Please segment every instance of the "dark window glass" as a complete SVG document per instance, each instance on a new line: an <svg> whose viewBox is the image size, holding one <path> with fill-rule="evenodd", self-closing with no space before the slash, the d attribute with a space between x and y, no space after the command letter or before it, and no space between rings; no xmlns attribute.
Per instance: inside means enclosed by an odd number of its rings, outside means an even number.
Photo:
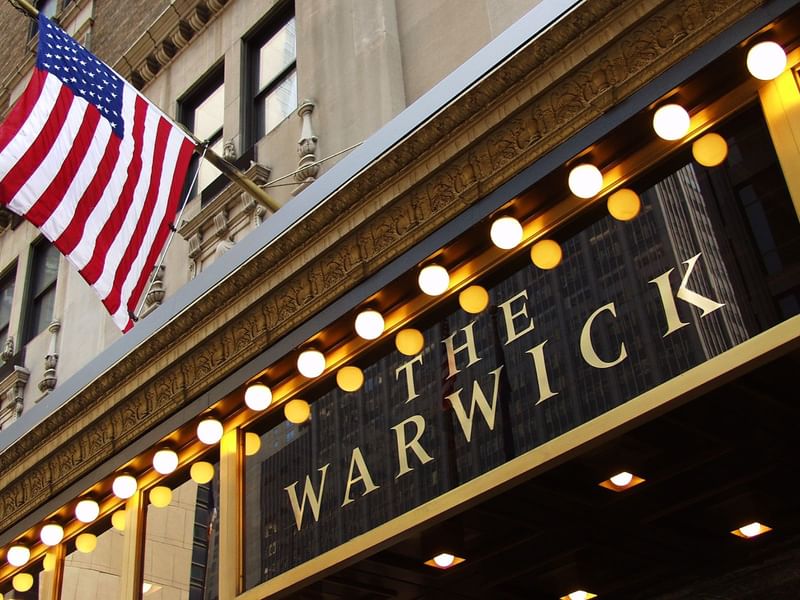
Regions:
<svg viewBox="0 0 800 600"><path fill-rule="evenodd" d="M13 268L0 278L0 349L2 348L9 333L11 307L14 293L14 289L16 270L17 269Z"/></svg>
<svg viewBox="0 0 800 600"><path fill-rule="evenodd" d="M185 98L180 103L180 110L181 120L195 135L198 139L210 142L209 149L220 155L223 155L223 127L225 102L223 73L221 67L206 78ZM196 184L192 191L194 193L201 191L220 175L220 171L204 160L200 163ZM194 165L189 172L193 174L198 165L199 157L195 156Z"/></svg>
<svg viewBox="0 0 800 600"><path fill-rule="evenodd" d="M56 281L59 263L59 254L56 248L49 243L43 242L36 245L33 250L33 258L31 266L30 283L25 344L46 328L52 320L54 308Z"/></svg>

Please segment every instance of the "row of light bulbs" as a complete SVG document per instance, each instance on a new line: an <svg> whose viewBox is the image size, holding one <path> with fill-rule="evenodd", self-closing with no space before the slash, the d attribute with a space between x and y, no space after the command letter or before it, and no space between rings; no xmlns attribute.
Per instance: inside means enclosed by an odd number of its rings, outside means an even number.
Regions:
<svg viewBox="0 0 800 600"><path fill-rule="evenodd" d="M763 41L752 46L747 55L747 68L754 77L766 81L777 78L786 69L787 57L781 46L771 41ZM653 129L663 140L674 141L684 138L690 130L690 116L687 110L675 102L658 107L653 116ZM575 196L590 200L600 193L604 185L603 174L595 165L583 163L571 168L568 178L568 187ZM699 164L708 167L718 166L726 159L728 149L724 138L713 132L696 139L692 146L692 154ZM509 250L518 246L524 238L523 225L512 216L504 215L493 221L490 231L491 240L498 248ZM636 218L641 208L640 198L632 189L621 189L610 195L607 204L610 215L624 222ZM450 278L447 268L432 262L421 269L418 276L419 290L430 296L439 296L449 290ZM533 264L544 270L555 268L562 260L563 252L557 241L543 238L532 245L530 254ZM385 330L385 318L377 311L369 307L356 316L354 327L357 335L367 341L378 339ZM317 378L327 367L326 356L317 349L309 348L300 352L297 361L298 372L308 378ZM465 311L476 314L484 310L489 302L488 292L481 286L471 285L459 294L459 303ZM409 356L418 355L424 344L422 333L411 327L398 332L394 340L398 351ZM245 392L245 403L252 411L264 411L272 402L272 390L261 382L249 385ZM217 444L223 436L223 423L209 416L197 424L197 437L205 445ZM360 389L364 380L363 371L356 366L344 366L337 373L336 382L343 391L351 392ZM170 448L161 448L153 455L152 466L160 475L169 475L179 466L179 455ZM113 481L112 490L117 499L126 500L138 492L138 481L130 474L120 474ZM293 399L284 405L285 417L292 423L305 423L310 417L310 405L302 399ZM88 524L96 520L101 512L97 500L83 498L75 505L74 514L78 521ZM40 529L40 540L47 546L55 546L63 541L64 529L59 523L47 522ZM215 476L212 463L197 461L190 467L190 476L196 483L208 483ZM8 548L6 559L14 568L23 566L30 560L30 549L21 543ZM156 486L150 490L150 501L155 507L169 506L172 494L167 486ZM82 552L92 552L96 545L96 537L88 532L76 536L76 548ZM24 592L32 587L33 577L26 573L18 573L14 579L15 589ZM245 450L247 455L256 454L260 446L260 439L256 433L246 433ZM118 529L124 529L125 513L123 508L112 515L112 524Z"/></svg>

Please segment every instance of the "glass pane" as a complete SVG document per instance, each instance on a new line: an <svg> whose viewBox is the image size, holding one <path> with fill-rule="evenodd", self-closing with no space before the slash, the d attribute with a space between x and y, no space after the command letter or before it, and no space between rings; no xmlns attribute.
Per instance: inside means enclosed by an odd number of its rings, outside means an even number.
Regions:
<svg viewBox="0 0 800 600"><path fill-rule="evenodd" d="M296 59L295 19L293 18L260 48L258 58L258 70L257 91L263 90L268 85Z"/></svg>
<svg viewBox="0 0 800 600"><path fill-rule="evenodd" d="M37 246L34 251L33 279L32 284L33 295L37 296L52 283L56 281L60 255L57 249L52 244L44 243Z"/></svg>
<svg viewBox="0 0 800 600"><path fill-rule="evenodd" d="M164 507L155 506L151 489L146 514L146 529L143 577L143 600L212 600L218 597L217 567L218 563L218 465L214 465L214 477L210 483L198 484L191 480L185 481L173 489L170 504Z"/></svg>
<svg viewBox="0 0 800 600"><path fill-rule="evenodd" d="M220 84L212 93L195 108L194 114L193 131L200 140L210 139L218 135L223 126L224 114L224 85Z"/></svg>
<svg viewBox="0 0 800 600"><path fill-rule="evenodd" d="M11 306L13 298L15 277L15 271L12 271L3 278L0 282L0 332L4 332L9 323L10 318ZM0 344L4 343L5 339L5 335L0 335Z"/></svg>
<svg viewBox="0 0 800 600"><path fill-rule="evenodd" d="M60 600L102 600L119 597L119 587L121 575L124 540L124 533L110 527L97 536L96 546L93 551L86 553L74 549L65 557L64 570Z"/></svg>
<svg viewBox="0 0 800 600"><path fill-rule="evenodd" d="M196 190L201 191L219 176L222 173L207 160L203 159L198 163L199 169ZM215 152L219 155L222 155L222 149L224 141L221 136L217 141L209 146L209 149Z"/></svg>
<svg viewBox="0 0 800 600"><path fill-rule="evenodd" d="M259 99L257 105L259 137L267 133L287 117L297 106L297 86L296 71L292 71L275 89L265 96Z"/></svg>
<svg viewBox="0 0 800 600"><path fill-rule="evenodd" d="M46 292L34 300L32 306L31 329L29 339L31 339L46 329L52 320L54 312L55 292L55 285Z"/></svg>

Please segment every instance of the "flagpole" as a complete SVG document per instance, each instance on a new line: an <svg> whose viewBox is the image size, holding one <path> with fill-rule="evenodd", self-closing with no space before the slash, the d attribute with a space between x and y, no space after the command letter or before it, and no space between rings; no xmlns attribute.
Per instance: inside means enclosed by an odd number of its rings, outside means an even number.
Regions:
<svg viewBox="0 0 800 600"><path fill-rule="evenodd" d="M195 142L195 153L203 155L206 159L233 183L261 201L271 210L275 212L282 206L277 202L264 190L247 177L235 166L211 150L206 148L205 142L201 140L181 126L184 131ZM9 0L11 5L24 12L33 19L38 19L39 10L27 0Z"/></svg>

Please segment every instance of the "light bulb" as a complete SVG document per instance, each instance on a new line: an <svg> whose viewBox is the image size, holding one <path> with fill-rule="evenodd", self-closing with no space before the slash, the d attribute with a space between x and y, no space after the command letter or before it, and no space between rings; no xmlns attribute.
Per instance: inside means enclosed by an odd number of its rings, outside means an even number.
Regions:
<svg viewBox="0 0 800 600"><path fill-rule="evenodd" d="M690 126L690 117L687 111L681 106L677 104L671 103L662 106L655 111L653 118L653 127L657 135L665 140L671 141L680 139L688 133Z"/></svg>
<svg viewBox="0 0 800 600"><path fill-rule="evenodd" d="M300 353L297 360L297 367L299 372L304 376L308 378L313 378L322 374L326 367L326 360L324 354L317 350L309 349Z"/></svg>
<svg viewBox="0 0 800 600"><path fill-rule="evenodd" d="M364 382L364 375L362 370L355 366L345 366L337 371L336 378L337 384L344 392L354 392L361 388Z"/></svg>
<svg viewBox="0 0 800 600"><path fill-rule="evenodd" d="M252 456L258 453L260 449L261 445L261 441L260 437L257 433L251 432L247 432L245 435L245 456Z"/></svg>
<svg viewBox="0 0 800 600"><path fill-rule="evenodd" d="M639 214L641 207L641 201L638 195L633 190L627 189L620 189L608 198L607 207L611 216L620 221L628 221L633 219Z"/></svg>
<svg viewBox="0 0 800 600"><path fill-rule="evenodd" d="M34 582L33 576L28 573L17 573L12 579L12 586L15 591L22 592L20 593L29 591L32 587Z"/></svg>
<svg viewBox="0 0 800 600"><path fill-rule="evenodd" d="M767 81L777 78L785 69L787 62L786 53L780 45L771 41L766 41L755 44L748 52L746 62L749 73L758 79Z"/></svg>
<svg viewBox="0 0 800 600"><path fill-rule="evenodd" d="M84 523L90 523L96 519L99 516L100 508L96 501L89 499L84 499L79 501L75 508L75 515L77 519Z"/></svg>
<svg viewBox="0 0 800 600"><path fill-rule="evenodd" d="M547 270L555 268L562 261L563 253L561 247L556 241L546 239L538 242L531 247L531 259L534 265L541 269Z"/></svg>
<svg viewBox="0 0 800 600"><path fill-rule="evenodd" d="M441 553L433 558L434 563L441 568L445 568L450 567L453 563L456 557L452 554L446 553Z"/></svg>
<svg viewBox="0 0 800 600"><path fill-rule="evenodd" d="M46 553L43 559L43 570L47 572L51 572L55 570L56 564L56 556L54 552L51 551Z"/></svg>
<svg viewBox="0 0 800 600"><path fill-rule="evenodd" d="M64 536L64 531L61 525L54 523L49 523L42 526L40 533L40 538L43 544L50 546L54 546L60 543Z"/></svg>
<svg viewBox="0 0 800 600"><path fill-rule="evenodd" d="M414 356L420 353L424 345L424 338L422 334L418 329L408 328L398 332L395 338L395 344L398 351L407 356Z"/></svg>
<svg viewBox="0 0 800 600"><path fill-rule="evenodd" d="M14 545L9 548L7 552L6 559L9 564L16 567L20 567L26 564L30 557L30 551L27 547L20 545Z"/></svg>
<svg viewBox="0 0 800 600"><path fill-rule="evenodd" d="M114 512L111 518L112 525L116 530L121 531L125 530L127 518L125 509L121 509Z"/></svg>
<svg viewBox="0 0 800 600"><path fill-rule="evenodd" d="M750 538L750 537L754 537L761 533L762 525L758 522L754 522L747 525L741 527L739 530L743 536Z"/></svg>
<svg viewBox="0 0 800 600"><path fill-rule="evenodd" d="M610 476L610 480L616 487L624 487L630 484L633 479L633 474L626 472L621 472L611 477Z"/></svg>
<svg viewBox="0 0 800 600"><path fill-rule="evenodd" d="M489 295L484 287L477 285L466 287L459 295L459 304L464 311L471 314L477 314L485 310L489 303Z"/></svg>
<svg viewBox="0 0 800 600"><path fill-rule="evenodd" d="M214 478L215 468L211 463L203 461L197 461L190 468L190 477L195 483L202 484L210 482Z"/></svg>
<svg viewBox="0 0 800 600"><path fill-rule="evenodd" d="M437 264L431 264L424 267L420 272L418 278L418 284L422 292L430 296L437 296L446 292L449 286L449 274L445 268Z"/></svg>
<svg viewBox="0 0 800 600"><path fill-rule="evenodd" d="M79 534L75 540L76 549L80 552L83 553L90 553L94 551L97 545L97 538L94 534L88 533Z"/></svg>
<svg viewBox="0 0 800 600"><path fill-rule="evenodd" d="M149 497L152 505L158 508L163 508L170 505L172 498L172 493L171 489L165 486L156 486L150 490Z"/></svg>
<svg viewBox="0 0 800 600"><path fill-rule="evenodd" d="M380 313L371 309L362 311L358 314L355 320L355 330L358 336L366 340L373 340L378 338L384 332L384 319Z"/></svg>
<svg viewBox="0 0 800 600"><path fill-rule="evenodd" d="M244 397L245 403L251 410L260 411L264 410L272 403L272 393L269 387L260 383L256 383L247 387Z"/></svg>
<svg viewBox="0 0 800 600"><path fill-rule="evenodd" d="M197 438L203 443L207 445L212 445L219 442L223 434L223 426L221 422L213 418L209 418L201 421L197 426Z"/></svg>
<svg viewBox="0 0 800 600"><path fill-rule="evenodd" d="M692 154L699 164L706 167L714 167L719 165L726 159L728 152L728 147L724 138L718 134L714 133L709 133L694 141L692 145Z"/></svg>
<svg viewBox="0 0 800 600"><path fill-rule="evenodd" d="M310 417L310 405L306 401L299 399L294 399L287 403L284 408L285 417L290 422L296 424L301 424L306 422Z"/></svg>
<svg viewBox="0 0 800 600"><path fill-rule="evenodd" d="M587 600L588 596L587 592L582 590L578 590L573 592L568 595L569 600Z"/></svg>
<svg viewBox="0 0 800 600"><path fill-rule="evenodd" d="M115 478L112 484L112 491L116 497L124 500L132 497L136 492L138 488L137 480L133 476L127 475L120 475Z"/></svg>
<svg viewBox="0 0 800 600"><path fill-rule="evenodd" d="M172 473L177 468L179 461L177 454L173 450L167 449L161 449L154 454L152 462L154 468L159 474L166 475Z"/></svg>
<svg viewBox="0 0 800 600"><path fill-rule="evenodd" d="M568 184L569 188L574 195L580 198L587 199L594 197L600 192L603 186L603 176L600 170L596 166L589 164L582 164L573 168L570 172L568 179Z"/></svg>
<svg viewBox="0 0 800 600"><path fill-rule="evenodd" d="M517 246L523 240L523 228L518 220L510 216L505 216L499 218L492 223L490 231L490 237L494 245L502 249L511 249Z"/></svg>

